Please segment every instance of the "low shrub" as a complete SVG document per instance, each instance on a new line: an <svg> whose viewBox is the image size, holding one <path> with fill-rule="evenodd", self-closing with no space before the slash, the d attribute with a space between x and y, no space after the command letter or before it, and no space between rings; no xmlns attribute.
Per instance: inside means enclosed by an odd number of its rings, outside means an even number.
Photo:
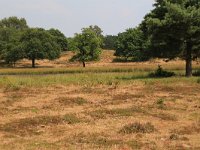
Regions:
<svg viewBox="0 0 200 150"><path fill-rule="evenodd" d="M163 70L163 68L159 65L157 70L154 72L149 74L149 77L170 77L175 76L175 73L173 72L171 72Z"/></svg>
<svg viewBox="0 0 200 150"><path fill-rule="evenodd" d="M193 75L194 76L200 76L200 70L198 70L194 72Z"/></svg>

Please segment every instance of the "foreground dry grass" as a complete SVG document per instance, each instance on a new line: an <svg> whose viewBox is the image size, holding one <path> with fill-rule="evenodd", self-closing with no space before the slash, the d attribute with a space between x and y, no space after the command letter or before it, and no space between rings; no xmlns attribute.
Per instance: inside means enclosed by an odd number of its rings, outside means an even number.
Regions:
<svg viewBox="0 0 200 150"><path fill-rule="evenodd" d="M164 83L160 80L150 83L141 80L137 80L124 84L97 84L93 85L81 84L67 84L69 85L60 84L44 87L22 87L18 89L11 89L1 86L0 93L0 149L4 150L11 149L39 149L41 150L50 149L54 150L59 149L120 149L124 150L135 149L142 149L146 150L151 149L159 150L170 149L192 149L200 150L200 87L198 83L194 82L174 82Z"/></svg>
<svg viewBox="0 0 200 150"><path fill-rule="evenodd" d="M88 68L84 69L78 67L79 63L68 63L69 55L63 55L59 60L53 61L37 61L39 68L35 69L26 68L8 69L0 69L0 150L8 150L12 149L21 150L41 150L74 149L125 150L137 149L148 150L183 150L187 149L200 150L200 80L198 77L186 78L182 76L184 73L184 61L173 61L168 63L158 60L141 63L112 63L113 57L113 51L103 51L101 62L88 63ZM168 79L152 79L147 77L148 73L155 69L159 63L166 69L175 71L178 76ZM25 60L18 63L17 67L30 67L30 62ZM199 70L199 64L194 61L194 68Z"/></svg>

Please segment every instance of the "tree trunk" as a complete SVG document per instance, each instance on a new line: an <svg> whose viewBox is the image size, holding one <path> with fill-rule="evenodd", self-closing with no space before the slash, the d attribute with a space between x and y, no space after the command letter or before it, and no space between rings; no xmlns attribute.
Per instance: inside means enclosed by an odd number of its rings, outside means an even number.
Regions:
<svg viewBox="0 0 200 150"><path fill-rule="evenodd" d="M191 44L187 44L186 57L186 77L191 77L192 75L192 48Z"/></svg>
<svg viewBox="0 0 200 150"><path fill-rule="evenodd" d="M35 68L35 59L33 57L32 62L32 68Z"/></svg>
<svg viewBox="0 0 200 150"><path fill-rule="evenodd" d="M82 62L84 69L86 66L86 65L84 61L82 61Z"/></svg>

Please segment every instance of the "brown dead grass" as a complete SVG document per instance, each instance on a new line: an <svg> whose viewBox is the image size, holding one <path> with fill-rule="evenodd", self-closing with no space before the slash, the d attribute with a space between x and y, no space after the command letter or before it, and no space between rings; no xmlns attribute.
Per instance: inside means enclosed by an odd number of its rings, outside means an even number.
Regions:
<svg viewBox="0 0 200 150"><path fill-rule="evenodd" d="M20 150L39 150L82 149L88 150L93 149L106 150L132 150L139 149L146 150L153 149L157 150L180 149L192 149L196 150L200 149L200 87L197 83L181 80L178 82L169 82L165 79L152 82L148 80L127 83L122 80L120 84L116 82L105 84L60 84L49 86L24 87L16 90L12 89L6 89L6 87L0 87L0 149L5 150L9 150L13 149ZM88 63L89 67L98 66L124 67L150 68L155 67L159 62L165 66L175 68L184 68L183 61L171 62L167 64L158 60L146 63L111 63L111 59L109 56L112 51L103 53L103 62ZM54 61L40 61L38 65L45 66L64 67L79 66L80 64L72 64L65 61L69 59L68 53L58 60ZM30 65L29 61L24 60L23 64ZM126 132L122 133L119 131L126 128Z"/></svg>
<svg viewBox="0 0 200 150"><path fill-rule="evenodd" d="M12 149L14 144L16 149L106 149L178 149L183 148L194 149L198 149L200 145L198 138L200 138L199 119L200 110L198 109L200 100L200 90L199 86L195 84L187 85L187 83L182 83L181 87L173 83L166 86L161 84L157 88L157 85L151 85L151 88L156 89L151 91L151 93L145 92L150 85L137 84L133 84L127 85L120 85L116 88L112 88L113 85L100 85L96 87L91 87L89 90L80 85L78 86L59 86L44 88L30 89L21 89L15 92L2 90L0 102L1 112L0 138L1 142L0 149ZM134 132L131 134L121 134L119 131L135 122L140 122L142 132L144 124L148 122L154 126L155 132L149 132L145 134L139 132ZM163 103L164 109L157 106ZM105 93L110 89L112 89L109 93ZM15 96L20 94L23 96ZM189 90L192 88L196 90Z"/></svg>
<svg viewBox="0 0 200 150"><path fill-rule="evenodd" d="M88 67L133 67L139 69L145 69L149 70L149 68L153 68L156 69L158 65L162 65L164 69L165 68L170 69L168 68L178 69L182 69L186 66L183 66L183 60L180 60L178 59L167 62L161 59L153 59L147 62L143 62L139 63L135 62L124 63L118 62L113 62L113 60L117 57L115 56L114 55L115 50L103 50L101 55L100 58L101 58L100 61L94 62L87 62L86 65ZM72 62L68 61L76 54L73 52L69 52L64 52L59 59L53 60L36 60L36 66L40 68L63 68L63 67L67 68L82 67L82 63L76 62ZM25 67L31 67L31 61L29 60L24 59L16 63L16 67L18 68ZM194 62L193 65L194 68L199 68L199 62Z"/></svg>

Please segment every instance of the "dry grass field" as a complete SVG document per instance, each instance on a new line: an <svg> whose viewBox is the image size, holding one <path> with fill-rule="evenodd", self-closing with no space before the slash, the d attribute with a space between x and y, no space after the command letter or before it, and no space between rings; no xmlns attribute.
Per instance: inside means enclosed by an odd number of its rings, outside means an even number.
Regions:
<svg viewBox="0 0 200 150"><path fill-rule="evenodd" d="M78 63L67 63L68 56L64 56L60 59L55 61L37 61L39 68L34 69L26 68L27 69L20 68L23 64L29 66L29 62L24 60L18 64L17 69L0 69L0 150L72 150L79 149L88 150L92 149L105 150L135 150L139 149L146 150L200 150L200 77L184 78L184 62L180 61L175 61L167 63L158 60L142 63L111 63L114 57L110 57L112 52L104 51L102 62L88 63L88 68L84 69L80 68ZM175 71L178 75L171 78L149 78L147 75L156 68L158 64L162 64L164 68ZM194 68L200 68L199 64L194 63Z"/></svg>

